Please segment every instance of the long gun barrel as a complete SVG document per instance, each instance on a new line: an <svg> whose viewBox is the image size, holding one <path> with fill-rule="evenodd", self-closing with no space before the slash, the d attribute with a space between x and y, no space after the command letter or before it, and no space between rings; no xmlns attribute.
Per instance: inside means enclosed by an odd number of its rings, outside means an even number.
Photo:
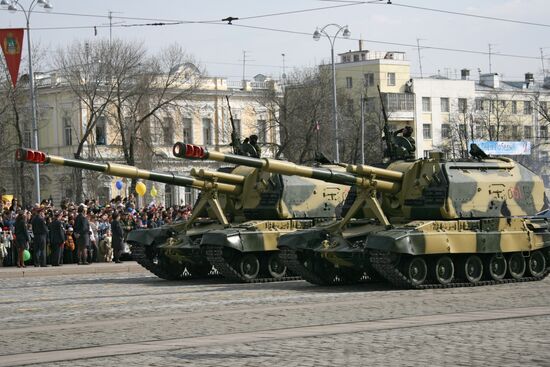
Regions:
<svg viewBox="0 0 550 367"><path fill-rule="evenodd" d="M173 153L175 157L190 159L211 160L258 168L269 172L313 178L333 183L366 187L372 187L385 192L398 192L400 189L400 182L403 176L401 172L387 170L369 166L348 166L348 172L343 172L326 168L302 166L289 162L274 159L264 158L259 158L230 154L226 154L215 151L209 151L204 147L178 142L173 146Z"/></svg>
<svg viewBox="0 0 550 367"><path fill-rule="evenodd" d="M172 185L191 187L202 190L214 188L221 192L238 195L242 190L242 186L237 184L240 176L236 175L226 174L215 182L211 180L205 175L203 179L185 176L175 175L171 173L163 173L145 170L131 166L113 163L103 163L91 162L75 159L69 159L58 156L49 155L44 152L21 148L16 150L16 160L30 163L41 164L49 164L60 165L100 172L114 176L129 178L139 178ZM234 180L230 182L223 182L225 177Z"/></svg>

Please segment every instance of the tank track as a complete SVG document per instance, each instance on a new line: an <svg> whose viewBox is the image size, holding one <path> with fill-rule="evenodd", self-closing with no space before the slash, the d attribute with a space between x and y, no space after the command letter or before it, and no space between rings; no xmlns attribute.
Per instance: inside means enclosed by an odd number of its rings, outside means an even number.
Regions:
<svg viewBox="0 0 550 367"><path fill-rule="evenodd" d="M219 277L219 274L213 273L211 272L207 277L194 276L185 271L179 276L175 277L171 274L163 269L163 267L155 263L146 256L145 249L145 245L139 244L131 244L132 257L137 263L153 274L160 278L167 280L176 280L199 279L203 279L215 277Z"/></svg>
<svg viewBox="0 0 550 367"><path fill-rule="evenodd" d="M350 282L337 276L329 281L319 276L314 272L305 267L298 259L296 252L288 248L285 247L280 249L280 252L279 256L288 269L310 283L323 286L342 285L354 284L372 282L376 281L375 277L372 277L365 274L356 282Z"/></svg>
<svg viewBox="0 0 550 367"><path fill-rule="evenodd" d="M395 286L400 288L417 289L431 289L452 288L463 287L482 286L502 284L533 281L538 281L543 279L550 273L550 268L547 267L543 275L536 277L523 277L519 279L485 280L473 283L466 281L454 281L448 284L441 284L437 283L416 285L412 284L408 278L393 264L391 254L388 252L376 250L370 250L370 261L374 269L385 279Z"/></svg>
<svg viewBox="0 0 550 367"><path fill-rule="evenodd" d="M223 277L233 281L236 281L244 283L259 283L274 282L285 281L300 280L300 276L287 276L280 278L276 278L270 277L250 279L246 278L233 268L233 266L226 261L223 256L223 247L214 245L206 245L206 255L208 260Z"/></svg>

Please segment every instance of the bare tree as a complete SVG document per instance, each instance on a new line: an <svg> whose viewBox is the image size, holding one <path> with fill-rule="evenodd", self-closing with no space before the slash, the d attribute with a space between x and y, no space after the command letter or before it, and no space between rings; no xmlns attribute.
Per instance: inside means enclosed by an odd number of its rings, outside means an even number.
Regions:
<svg viewBox="0 0 550 367"><path fill-rule="evenodd" d="M111 42L103 40L95 41L76 41L64 49L59 49L53 63L72 92L77 98L79 102L79 110L83 107L86 111L86 120L77 136L76 150L73 155L77 159L81 159L86 145L91 141L99 119L104 115L114 93L115 86L111 81L111 74L114 66L118 61L117 57L120 46L120 41ZM74 186L76 190L76 202L81 202L83 198L83 187L81 183L83 178L82 169L74 168Z"/></svg>
<svg viewBox="0 0 550 367"><path fill-rule="evenodd" d="M161 51L158 55L148 56L143 45L119 40L112 66L111 79L114 89L109 111L114 122L125 162L129 165L136 165L138 153L142 160L154 154L153 146L155 142L151 138L155 128L150 122L159 122L162 129L163 114L175 109L182 109L186 103L201 85L202 71L195 65L194 60L177 45L171 46ZM132 192L137 181L132 179Z"/></svg>

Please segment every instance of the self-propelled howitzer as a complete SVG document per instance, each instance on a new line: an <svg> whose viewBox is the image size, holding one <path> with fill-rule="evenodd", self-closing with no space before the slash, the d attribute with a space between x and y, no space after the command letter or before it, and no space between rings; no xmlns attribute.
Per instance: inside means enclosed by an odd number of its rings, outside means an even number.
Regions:
<svg viewBox="0 0 550 367"><path fill-rule="evenodd" d="M240 209L243 216L237 223L223 229L210 231L202 236L200 246L216 269L226 277L248 282L278 280L284 276L287 268L280 262L277 240L280 235L311 227L322 222L333 221L339 216L349 189L349 184L338 181L330 183L309 177L298 177L262 169L258 166L247 165L235 166L232 172L248 170L243 186L243 192L234 203L235 207ZM184 155L186 144L176 143L173 152L176 157L194 159L200 157ZM344 173L342 167L332 165L326 168L335 174ZM238 157L248 162L249 157L231 154L232 157Z"/></svg>
<svg viewBox="0 0 550 367"><path fill-rule="evenodd" d="M215 228L222 228L229 223L225 213L232 208L231 200L242 193L243 176L220 172L211 172L202 170L200 175L192 170L192 176L184 176L145 170L123 164L93 162L77 159L69 159L28 149L18 149L16 153L16 160L39 164L52 164L100 172L109 175L128 178L139 178L171 185L190 187L201 190L203 194L195 206L191 217L188 221L165 225L158 228L134 230L128 233L126 240L131 244L133 258L141 265L159 277L170 280L182 279L184 275L196 277L204 276L210 273L212 267L203 255L189 248L189 244L195 240L189 236L197 237L203 232Z"/></svg>
<svg viewBox="0 0 550 367"><path fill-rule="evenodd" d="M278 244L283 262L293 271L312 283L321 284L332 284L343 274L361 276L364 272L373 277L382 278L399 287L423 288L487 284L541 279L548 274L550 236L547 219L536 215L547 206L541 178L517 162L503 157L470 160L444 161L439 153L425 159L394 161L384 169L368 166L348 165L345 174L334 175L325 171L317 172L305 167L275 160L246 158L247 162L239 158L188 146L185 153L200 158L260 166L265 169L310 177L314 175L330 182L350 182L355 178L356 199L342 220L281 236Z"/></svg>

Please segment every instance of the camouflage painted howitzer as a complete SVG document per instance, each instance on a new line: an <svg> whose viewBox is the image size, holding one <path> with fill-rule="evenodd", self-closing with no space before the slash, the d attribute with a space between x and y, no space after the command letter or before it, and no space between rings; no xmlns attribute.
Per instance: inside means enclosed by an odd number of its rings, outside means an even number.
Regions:
<svg viewBox="0 0 550 367"><path fill-rule="evenodd" d="M233 173L242 172L245 177L242 194L233 203L240 211L240 215L226 228L210 231L202 235L199 246L210 262L225 277L246 282L258 282L297 278L288 273L280 259L276 241L280 235L312 227L320 223L335 220L343 206L349 190L349 183L329 183L312 178L292 176L281 172L272 172L249 164L236 166L232 169ZM176 142L173 152L176 157L191 159L206 158L195 155L194 151L201 152L201 147ZM343 167L331 166L330 170L336 174L343 171ZM232 154L229 156L238 157L246 162L253 158Z"/></svg>
<svg viewBox="0 0 550 367"><path fill-rule="evenodd" d="M324 224L281 236L278 243L282 259L288 268L314 284L333 284L344 278L348 279L366 276L384 279L398 287L419 288L450 287L465 285L480 285L541 279L548 275L550 232L547 218L537 216L547 205L542 179L522 165L507 158L499 157L471 160L446 161L436 152L426 159L393 161L386 169L363 165L348 165L345 173L335 173L328 170L311 168L266 158L260 159L227 155L196 148L188 152L197 158L249 165L270 171L320 179L330 182L351 184L355 189L355 200L343 218L337 222Z"/></svg>
<svg viewBox="0 0 550 367"><path fill-rule="evenodd" d="M220 172L201 171L201 177L180 176L169 173L162 173L139 169L135 167L121 164L92 162L78 159L68 159L28 149L18 149L16 153L16 160L32 163L60 165L70 167L100 172L110 175L128 178L139 178L171 185L190 187L202 190L203 194L194 209L191 217L188 221L165 225L158 228L133 230L128 233L126 240L131 246L133 258L141 265L159 277L170 280L182 279L184 275L196 277L205 276L210 273L212 267L201 254L192 253L185 253L186 245L194 240L188 236L198 236L200 233L215 228L222 228L229 223L224 213L231 204L231 197L241 195L243 177ZM210 179L215 173L216 179Z"/></svg>

